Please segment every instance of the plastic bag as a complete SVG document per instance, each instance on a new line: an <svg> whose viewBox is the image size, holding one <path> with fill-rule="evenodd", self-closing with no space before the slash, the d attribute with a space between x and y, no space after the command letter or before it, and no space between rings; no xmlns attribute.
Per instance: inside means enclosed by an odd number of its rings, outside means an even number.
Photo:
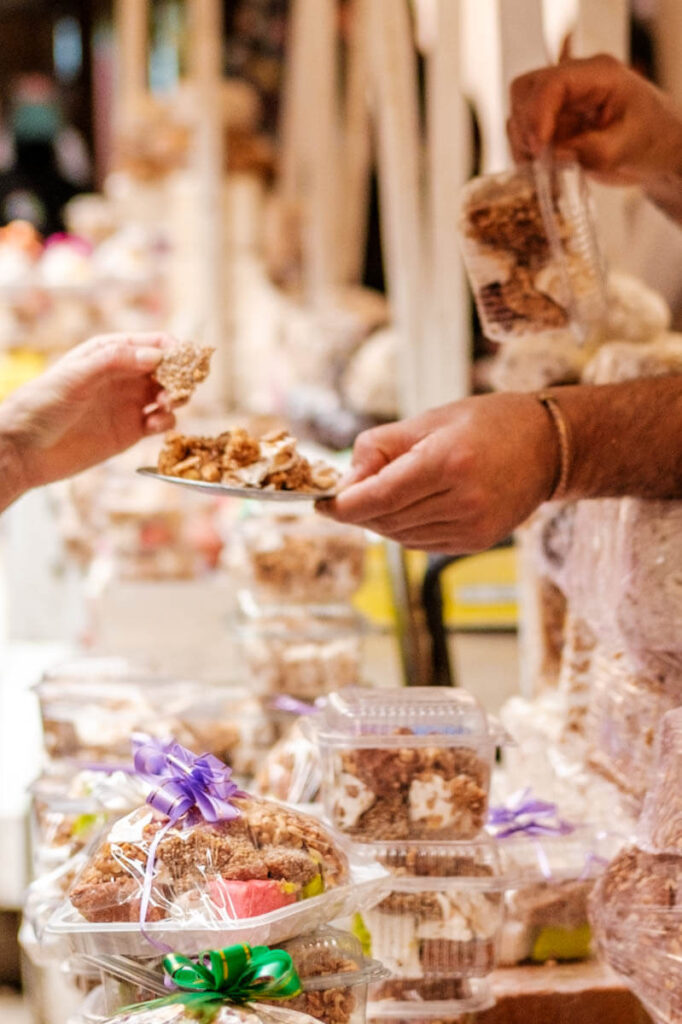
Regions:
<svg viewBox="0 0 682 1024"><path fill-rule="evenodd" d="M658 729L654 754L655 769L648 789L639 823L638 834L639 845L647 850L682 855L682 708L664 714Z"/></svg>

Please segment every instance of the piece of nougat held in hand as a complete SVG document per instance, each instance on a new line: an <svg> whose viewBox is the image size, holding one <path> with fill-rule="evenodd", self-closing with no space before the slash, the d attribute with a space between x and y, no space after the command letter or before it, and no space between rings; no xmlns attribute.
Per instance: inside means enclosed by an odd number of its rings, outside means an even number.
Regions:
<svg viewBox="0 0 682 1024"><path fill-rule="evenodd" d="M154 378L167 394L168 405L176 406L186 403L191 397L198 385L206 379L210 371L210 362L214 349L191 342L183 342L175 345L167 350L154 373Z"/></svg>

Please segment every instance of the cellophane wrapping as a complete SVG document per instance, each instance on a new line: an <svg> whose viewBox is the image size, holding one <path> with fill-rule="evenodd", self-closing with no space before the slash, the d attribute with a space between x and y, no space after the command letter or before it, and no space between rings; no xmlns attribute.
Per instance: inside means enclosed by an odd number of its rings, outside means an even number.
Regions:
<svg viewBox="0 0 682 1024"><path fill-rule="evenodd" d="M650 782L638 828L638 840L640 846L650 851L682 855L682 707L666 713L661 721L656 738L654 757L655 768Z"/></svg>

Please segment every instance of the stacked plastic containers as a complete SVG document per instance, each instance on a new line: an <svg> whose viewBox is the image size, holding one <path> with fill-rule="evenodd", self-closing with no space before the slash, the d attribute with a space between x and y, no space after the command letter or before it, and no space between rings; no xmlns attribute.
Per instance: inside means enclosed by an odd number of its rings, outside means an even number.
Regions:
<svg viewBox="0 0 682 1024"><path fill-rule="evenodd" d="M352 924L368 955L378 958L391 971L391 977L371 987L369 1018L397 1020L413 1018L417 1007L422 1021L457 1017L488 1005L491 997L485 979L495 966L504 910L504 889L495 843L482 831L487 818L489 783L499 737L476 700L461 690L417 687L383 691L355 688L331 696L323 710L307 727L316 735L322 766L323 799L327 818L359 848L369 850L390 873L389 893L376 907L359 910Z"/></svg>
<svg viewBox="0 0 682 1024"><path fill-rule="evenodd" d="M312 703L318 698L363 681L363 643L367 624L353 608L352 600L364 577L366 542L362 531L324 519L310 512L275 514L258 506L239 523L229 555L230 566L239 582L239 616L237 635L243 672L250 687L272 705L281 697Z"/></svg>
<svg viewBox="0 0 682 1024"><path fill-rule="evenodd" d="M601 951L612 967L622 974L657 1024L677 1024L682 1018L682 857L682 708L669 712L663 717L657 735L654 773L639 824L637 845L627 847L613 860L595 888L591 903L591 916Z"/></svg>
<svg viewBox="0 0 682 1024"><path fill-rule="evenodd" d="M585 342L597 333L606 315L606 291L602 264L582 173L576 163L555 163L543 159L508 172L473 179L462 191L459 228L462 250L484 333L491 339L502 342L519 342L529 338L572 337Z"/></svg>
<svg viewBox="0 0 682 1024"><path fill-rule="evenodd" d="M177 819L146 803L106 826L72 862L63 899L53 908L42 933L54 957L68 958L74 969L94 973L101 986L89 996L81 1019L93 1021L109 1018L119 1007L168 993L159 962L166 952L197 959L203 951L264 945L289 952L302 980L302 993L280 1006L306 1013L325 1024L364 1024L368 985L386 974L380 964L365 955L358 937L329 929L328 923L376 904L386 892L387 872L370 850L353 849L339 833L293 808L247 795L227 781L219 784L220 799L231 803L231 814L216 822L196 811L201 802ZM204 796L217 799L209 778ZM185 756L173 749L170 764Z"/></svg>

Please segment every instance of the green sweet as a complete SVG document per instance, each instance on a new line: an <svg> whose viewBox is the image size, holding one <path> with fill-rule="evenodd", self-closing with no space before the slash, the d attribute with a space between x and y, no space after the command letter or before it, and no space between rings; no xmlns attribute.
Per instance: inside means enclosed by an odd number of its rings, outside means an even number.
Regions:
<svg viewBox="0 0 682 1024"><path fill-rule="evenodd" d="M541 929L534 941L531 953L531 961L542 963L551 960L563 961L584 959L590 956L591 948L591 930L589 924L585 923L574 929L549 926Z"/></svg>
<svg viewBox="0 0 682 1024"><path fill-rule="evenodd" d="M360 913L356 912L352 917L351 926L351 932L359 941L361 945L363 954L368 957L372 957L372 944L371 935L366 926Z"/></svg>
<svg viewBox="0 0 682 1024"><path fill-rule="evenodd" d="M321 874L317 874L305 885L301 891L301 898L305 899L321 895L325 890L324 882Z"/></svg>

